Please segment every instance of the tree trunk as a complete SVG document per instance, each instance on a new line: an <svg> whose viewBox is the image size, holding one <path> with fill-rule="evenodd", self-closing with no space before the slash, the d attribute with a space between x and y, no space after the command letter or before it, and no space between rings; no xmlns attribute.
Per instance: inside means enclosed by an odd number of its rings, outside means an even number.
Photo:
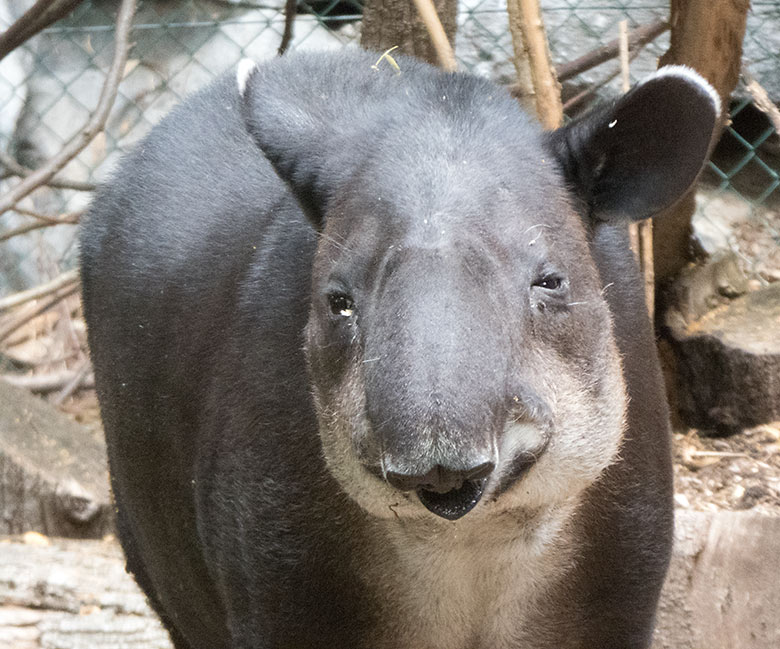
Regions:
<svg viewBox="0 0 780 649"><path fill-rule="evenodd" d="M750 0L671 0L671 48L660 58L660 65L683 64L692 67L708 80L721 96L723 105L723 124L726 120L729 97L739 78L743 42ZM654 240L653 244L656 285L672 278L690 259L691 218L695 207L694 197L695 191L691 192L675 206L654 220Z"/></svg>
<svg viewBox="0 0 780 649"><path fill-rule="evenodd" d="M680 413L684 421L690 426L726 433L780 420L780 340L778 334L780 318L780 284L772 284L726 303L705 313L702 317L687 321L672 309L667 314L668 338L677 359L677 385Z"/></svg>
<svg viewBox="0 0 780 649"><path fill-rule="evenodd" d="M435 48L429 34L416 9L413 0L368 0L364 7L363 16L361 42L362 47L382 52L397 45L401 53L417 57L434 65L439 63ZM456 31L457 0L434 0L434 4L448 40L453 45Z"/></svg>

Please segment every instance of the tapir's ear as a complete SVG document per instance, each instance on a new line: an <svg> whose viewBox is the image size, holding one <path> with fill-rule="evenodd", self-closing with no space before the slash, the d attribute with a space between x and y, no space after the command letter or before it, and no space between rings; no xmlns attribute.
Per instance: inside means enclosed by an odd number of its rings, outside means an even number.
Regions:
<svg viewBox="0 0 780 649"><path fill-rule="evenodd" d="M243 59L237 67L236 78L242 113L248 132L288 186L306 214L317 228L321 227L325 209L329 200L355 165L354 152L360 149L350 145L349 140L354 134L339 132L339 126L344 123L344 113L349 112L349 107L334 105L343 94L328 92L319 87L318 80L306 75L305 68L291 66L281 59L273 65L256 65L252 60Z"/></svg>
<svg viewBox="0 0 780 649"><path fill-rule="evenodd" d="M599 108L549 135L549 142L575 192L590 206L592 217L605 221L623 218L638 220L652 216L672 205L685 194L697 178L710 152L714 133L720 117L720 100L716 91L694 70L681 66L666 66L610 105Z"/></svg>

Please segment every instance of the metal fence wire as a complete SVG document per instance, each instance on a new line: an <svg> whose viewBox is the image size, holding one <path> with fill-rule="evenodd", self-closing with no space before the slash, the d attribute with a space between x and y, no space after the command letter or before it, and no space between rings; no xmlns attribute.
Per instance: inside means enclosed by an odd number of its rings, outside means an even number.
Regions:
<svg viewBox="0 0 780 649"><path fill-rule="evenodd" d="M139 4L132 35L134 45L108 126L59 176L88 184L104 180L121 153L127 150L180 100L247 56L259 61L275 56L284 30L283 0L145 0ZM0 62L0 152L26 167L36 168L82 128L97 101L112 54L116 3L109 0L85 2L66 19L38 35ZM736 251L753 281L764 283L780 279L780 141L769 120L752 103L743 85L736 90L731 107L732 120L702 181L695 220L697 245L708 253L727 248ZM628 20L631 29L668 17L668 3L657 0L542 0L542 7L555 64L568 62L618 37L618 22ZM460 67L506 85L515 79L505 0L460 0L456 52ZM3 241L3 234L23 222L23 215L9 215L0 222L0 292L24 288L50 274L52 268L74 264L73 227L59 226ZM361 0L299 0L292 49L329 49L356 46L360 38ZM780 2L753 0L744 47L744 66L776 103L780 98ZM564 83L564 101L590 89L594 97L612 97L619 91L618 62L611 60ZM90 192L53 189L37 192L23 204L30 211L56 214L84 209ZM646 46L630 63L634 80L651 73L668 45L668 32ZM0 0L0 30L6 27L26 8L23 0ZM0 183L0 193L16 180L5 173Z"/></svg>

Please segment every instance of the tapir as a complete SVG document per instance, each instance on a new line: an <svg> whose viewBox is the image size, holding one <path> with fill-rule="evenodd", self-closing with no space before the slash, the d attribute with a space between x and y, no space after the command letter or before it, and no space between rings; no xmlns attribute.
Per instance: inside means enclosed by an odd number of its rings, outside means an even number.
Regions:
<svg viewBox="0 0 780 649"><path fill-rule="evenodd" d="M504 89L480 77L445 72L401 55L392 61L358 49L333 53L299 53L257 65L247 61L179 105L127 155L93 200L80 233L83 303L107 443L118 530L129 568L168 630L176 649L646 649L651 641L658 598L669 560L673 518L668 412L640 276L629 245L628 224L663 211L691 189L708 155L721 108L716 93L698 74L684 67L665 67L623 96L554 131L543 132Z"/></svg>

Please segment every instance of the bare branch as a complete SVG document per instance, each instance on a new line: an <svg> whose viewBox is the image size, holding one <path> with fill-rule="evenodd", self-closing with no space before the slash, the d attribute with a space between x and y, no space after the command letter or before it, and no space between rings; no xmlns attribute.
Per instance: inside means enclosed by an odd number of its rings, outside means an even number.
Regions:
<svg viewBox="0 0 780 649"><path fill-rule="evenodd" d="M77 292L79 287L78 281L68 284L52 294L54 295L48 300L38 305L34 309L27 311L4 325L0 326L0 342L6 339L18 329L31 320L54 306L64 299Z"/></svg>
<svg viewBox="0 0 780 649"><path fill-rule="evenodd" d="M39 0L29 9L0 36L0 60L30 38L55 22L66 16L82 2L82 0Z"/></svg>
<svg viewBox="0 0 780 649"><path fill-rule="evenodd" d="M0 242L6 241L17 236L24 235L36 230L59 225L73 225L78 224L80 217L83 213L83 210L65 214L60 218L50 218L43 215L38 215L36 222L29 223L7 231L0 234ZM22 213L27 213L28 211L15 208L13 210Z"/></svg>
<svg viewBox="0 0 780 649"><path fill-rule="evenodd" d="M210 3L230 9L253 9L276 10L282 9L279 5L273 5L240 1L226 0L208 0Z"/></svg>
<svg viewBox="0 0 780 649"><path fill-rule="evenodd" d="M52 403L57 407L61 406L72 394L82 387L94 387L94 376L91 372L92 368L88 359L84 359L80 366L76 369L72 371L72 379L64 385Z"/></svg>
<svg viewBox="0 0 780 649"><path fill-rule="evenodd" d="M294 33L294 23L297 12L297 0L286 0L284 9L285 25L281 42L278 51L278 55L281 56L286 52L292 40Z"/></svg>
<svg viewBox="0 0 780 649"><path fill-rule="evenodd" d="M46 393L60 390L64 391L73 383L71 393L80 387L87 388L94 387L94 377L89 371L89 365L87 364L75 371L67 370L45 374L24 375L6 374L0 375L0 378L13 385L40 393Z"/></svg>
<svg viewBox="0 0 780 649"><path fill-rule="evenodd" d="M556 67L558 81L563 82L618 56L620 49L620 39L616 39L574 60ZM641 26L629 32L628 39L629 50L643 47L669 29L669 24L664 20L659 20Z"/></svg>
<svg viewBox="0 0 780 649"><path fill-rule="evenodd" d="M614 79L621 74L621 68L618 67L602 79L596 82L584 90L568 100L563 106L564 113L567 113L582 102L595 94L600 89L609 83ZM633 61L641 51L641 47L630 52L629 61Z"/></svg>
<svg viewBox="0 0 780 649"><path fill-rule="evenodd" d="M97 107L82 131L78 134L44 165L26 178L0 199L0 215L13 207L17 202L48 181L72 159L81 152L104 127L117 93L118 87L123 75L129 49L129 36L137 0L122 0L117 19L114 57L100 96Z"/></svg>
<svg viewBox="0 0 780 649"><path fill-rule="evenodd" d="M457 65L452 47L448 39L432 0L413 0L418 13L427 30L436 53L439 64L446 71L452 72L457 69Z"/></svg>
<svg viewBox="0 0 780 649"><path fill-rule="evenodd" d="M50 187L61 189L69 189L77 191L94 191L96 187L95 183L90 183L73 180L61 179L52 178L44 184ZM21 165L5 152L0 151L0 162L6 169L9 175L22 177L24 178L35 172Z"/></svg>
<svg viewBox="0 0 780 649"><path fill-rule="evenodd" d="M8 310L19 306L27 302L55 293L64 287L77 284L79 278L78 271L74 269L63 273L54 279L48 282L28 290L19 292L0 299L0 312Z"/></svg>
<svg viewBox="0 0 780 649"><path fill-rule="evenodd" d="M15 206L13 211L25 216L29 216L37 220L42 222L56 225L65 222L70 222L75 219L77 220L83 214L85 210L78 210L71 212L64 213L59 216L51 216L37 211Z"/></svg>

